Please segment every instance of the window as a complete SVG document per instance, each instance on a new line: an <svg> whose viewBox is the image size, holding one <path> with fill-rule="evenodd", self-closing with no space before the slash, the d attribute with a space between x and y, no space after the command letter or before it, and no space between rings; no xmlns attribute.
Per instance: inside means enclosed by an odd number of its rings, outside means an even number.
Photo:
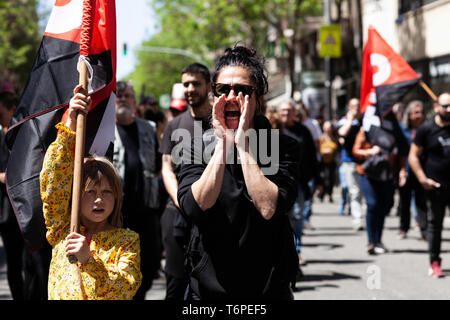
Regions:
<svg viewBox="0 0 450 320"><path fill-rule="evenodd" d="M419 8L430 3L437 1L438 0L399 0L399 15L406 13L406 12L414 10Z"/></svg>

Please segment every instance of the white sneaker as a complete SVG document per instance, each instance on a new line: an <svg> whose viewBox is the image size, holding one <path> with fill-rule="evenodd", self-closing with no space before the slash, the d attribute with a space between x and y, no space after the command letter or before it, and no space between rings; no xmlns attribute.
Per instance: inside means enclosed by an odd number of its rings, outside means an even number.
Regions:
<svg viewBox="0 0 450 320"><path fill-rule="evenodd" d="M384 247L384 245L380 243L378 244L376 244L374 249L375 253L379 254L383 254L389 251Z"/></svg>

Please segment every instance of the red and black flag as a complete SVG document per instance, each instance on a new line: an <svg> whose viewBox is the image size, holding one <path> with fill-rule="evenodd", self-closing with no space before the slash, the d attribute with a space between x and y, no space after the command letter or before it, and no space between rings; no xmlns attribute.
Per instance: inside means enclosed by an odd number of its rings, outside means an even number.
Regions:
<svg viewBox="0 0 450 320"><path fill-rule="evenodd" d="M399 54L395 52L374 28L370 26L368 32L368 39L363 52L363 57L361 87L361 112L365 111L367 107L371 105L376 107L377 113L382 119L391 111L394 104L402 99L402 97L420 81L420 77Z"/></svg>
<svg viewBox="0 0 450 320"><path fill-rule="evenodd" d="M90 154L105 155L111 151L114 139L116 72L116 33L115 0L56 0L45 31L33 68L14 115L14 120L18 122L9 128L7 135L7 143L11 152L6 172L8 193L28 248L33 251L45 244L45 226L42 214L42 204L40 196L39 177L45 153L49 145L56 139L57 131L55 125L65 118L69 100L73 95L73 90L79 81L77 67L80 59L86 57L90 65L89 69L90 73L89 92L93 102L86 121L86 155ZM86 25L91 26L87 33Z"/></svg>
<svg viewBox="0 0 450 320"><path fill-rule="evenodd" d="M407 92L420 82L420 77L399 54L394 51L373 27L369 27L368 34L368 39L364 49L363 56L361 87L361 110L364 114L363 125L367 138L372 144L377 144L385 149L392 150L396 145L401 153L405 153L407 149L407 142L402 133L396 118L391 111L394 104L400 101Z"/></svg>

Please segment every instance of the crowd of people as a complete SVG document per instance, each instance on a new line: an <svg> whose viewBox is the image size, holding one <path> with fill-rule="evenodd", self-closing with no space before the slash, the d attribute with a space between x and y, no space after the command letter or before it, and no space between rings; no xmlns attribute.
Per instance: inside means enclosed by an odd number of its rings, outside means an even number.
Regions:
<svg viewBox="0 0 450 320"><path fill-rule="evenodd" d="M71 191L76 112L88 112L91 101L76 88L69 105L69 116L66 122L58 124L58 137L47 151L41 175L41 196L49 246L32 253L27 251L6 192L4 173L8 157L4 136L13 119L17 98L12 92L0 92L0 190L1 194L0 229L7 259L8 281L13 299L128 299L143 300L157 278L164 276L166 280L166 301L250 298L270 300L289 300L307 262L301 252L303 229L313 229L312 201L333 202L333 189L338 185L341 190L338 215L351 215L351 226L356 232L367 231L367 255L383 254L389 250L382 240L385 219L394 206L394 189L398 190L399 239L407 238L412 213L424 239L429 243L430 275L443 277L440 254L443 220L449 203L450 167L450 93L442 93L434 106L435 115L427 121L423 102L416 100L409 102L405 108L398 103L389 115L383 118L379 127L366 127L358 98L348 100L346 114L340 119L326 120L300 100L286 99L276 106L266 107L264 97L269 88L263 60L253 49L238 45L225 49L212 74L206 66L195 62L179 72L186 99L174 99L167 111L161 111L154 95L145 96L138 102L131 81L117 82L116 119L114 150L111 158L92 157L85 159L80 233L69 232L69 202ZM270 173L262 145L277 153L269 161L276 162L277 170ZM78 262L72 266L67 259L67 255L76 255Z"/></svg>
<svg viewBox="0 0 450 320"><path fill-rule="evenodd" d="M423 240L428 242L430 266L429 275L440 278L445 276L441 266L440 250L444 216L449 204L447 198L449 166L448 161L450 106L449 93L444 92L438 98L433 107L434 114L431 119L426 120L424 104L419 100L412 100L406 106L399 102L393 106L392 112L383 118L379 127L364 127L365 115L360 113L360 100L354 97L348 101L346 114L339 120L323 122L317 144L312 137L317 130L309 125L309 133L300 133L300 127L304 127L309 120L302 101L297 102L281 103L279 107L269 110L268 117L274 125L286 134L291 134L291 128L297 127L297 141L309 140L310 145L318 146L318 166L307 163L310 172L315 172L314 184L321 186L315 190L317 197L321 202L327 194L331 203L333 187L339 185L341 190L340 204L337 215L352 215L352 226L355 231L367 230L367 253L371 255L382 254L389 251L382 241L382 236L385 219L393 208L399 218L398 239L405 239L411 226L411 214ZM310 208L297 200L290 214L295 228L297 247L301 266L307 263L300 255L300 247L303 224ZM394 208L394 194L398 193L398 207ZM282 125L276 125L279 118ZM363 213L364 204L367 209ZM303 186L302 190L309 190Z"/></svg>

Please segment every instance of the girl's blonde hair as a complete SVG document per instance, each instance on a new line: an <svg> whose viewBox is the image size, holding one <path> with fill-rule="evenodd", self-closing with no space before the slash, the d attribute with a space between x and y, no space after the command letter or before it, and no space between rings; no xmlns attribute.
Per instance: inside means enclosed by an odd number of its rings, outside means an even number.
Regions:
<svg viewBox="0 0 450 320"><path fill-rule="evenodd" d="M103 177L106 178L112 190L114 197L114 210L108 218L108 222L113 226L118 228L122 227L122 217L121 210L123 198L123 194L121 180L116 168L114 166L107 158L94 155L84 159L83 176L83 185L85 190L92 183L95 185L100 184Z"/></svg>

